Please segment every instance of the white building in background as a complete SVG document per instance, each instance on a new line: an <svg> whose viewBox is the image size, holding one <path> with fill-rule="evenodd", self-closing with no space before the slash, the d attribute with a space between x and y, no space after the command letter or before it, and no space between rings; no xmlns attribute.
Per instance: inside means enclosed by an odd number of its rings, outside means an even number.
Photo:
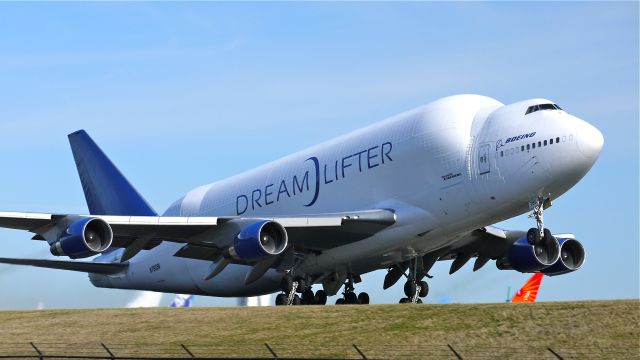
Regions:
<svg viewBox="0 0 640 360"><path fill-rule="evenodd" d="M238 298L238 306L268 306L272 305L272 301L270 293L266 295L252 297Z"/></svg>

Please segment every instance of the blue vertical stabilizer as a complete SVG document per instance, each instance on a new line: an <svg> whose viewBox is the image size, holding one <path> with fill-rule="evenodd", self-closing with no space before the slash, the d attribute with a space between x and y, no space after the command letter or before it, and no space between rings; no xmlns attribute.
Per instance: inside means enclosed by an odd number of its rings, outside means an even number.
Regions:
<svg viewBox="0 0 640 360"><path fill-rule="evenodd" d="M83 129L68 135L71 147L84 192L90 214L97 215L124 215L147 216L156 216L156 213Z"/></svg>

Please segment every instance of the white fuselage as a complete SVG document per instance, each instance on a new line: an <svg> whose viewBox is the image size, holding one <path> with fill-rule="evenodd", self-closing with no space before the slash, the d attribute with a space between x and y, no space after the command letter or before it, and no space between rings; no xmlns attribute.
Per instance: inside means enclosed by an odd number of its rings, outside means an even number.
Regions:
<svg viewBox="0 0 640 360"><path fill-rule="evenodd" d="M396 213L396 223L370 238L307 256L295 271L310 274L335 271L361 274L388 266L448 246L465 233L527 212L529 201L540 195L558 197L580 180L593 165L602 146L602 135L591 125L560 110L545 110L524 115L529 106L550 101L535 99L505 106L492 98L474 95L459 95L442 99L230 178L194 189L170 206L164 216L245 216L270 218L274 216L331 213L372 209L390 209ZM213 266L211 261L185 259L172 256L183 244L165 242L153 249L142 252L132 259L127 273L119 276L90 275L95 286L226 296L252 296L277 291L282 273L272 270L255 283L245 287L244 278L250 267L232 264L211 281L203 279ZM97 261L115 261L120 255L120 251L100 256Z"/></svg>

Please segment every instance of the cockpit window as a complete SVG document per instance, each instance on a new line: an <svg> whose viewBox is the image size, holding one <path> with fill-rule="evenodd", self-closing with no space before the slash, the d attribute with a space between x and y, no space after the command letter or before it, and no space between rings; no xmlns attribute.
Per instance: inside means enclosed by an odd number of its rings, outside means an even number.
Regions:
<svg viewBox="0 0 640 360"><path fill-rule="evenodd" d="M558 105L554 104L537 104L539 105L534 105L529 107L526 112L525 115L542 110L562 110Z"/></svg>

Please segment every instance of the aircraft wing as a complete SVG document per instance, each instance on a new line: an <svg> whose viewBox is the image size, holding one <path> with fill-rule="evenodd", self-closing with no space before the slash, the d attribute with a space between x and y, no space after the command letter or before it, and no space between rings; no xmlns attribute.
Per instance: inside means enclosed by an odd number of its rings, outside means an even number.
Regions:
<svg viewBox="0 0 640 360"><path fill-rule="evenodd" d="M273 220L282 224L286 229L291 242L297 247L315 250L328 249L365 239L375 234L396 222L395 213L389 210L381 209L343 213L316 215L301 217L278 217Z"/></svg>
<svg viewBox="0 0 640 360"><path fill-rule="evenodd" d="M52 221L52 214L33 213L13 212L0 212L0 227L31 231L32 231L45 226Z"/></svg>
<svg viewBox="0 0 640 360"><path fill-rule="evenodd" d="M459 235L449 246L435 250L426 254L420 259L422 262L421 266L426 274L437 261L446 260L453 260L449 273L453 274L461 268L472 258L476 258L473 268L473 272L484 266L489 260L495 259L503 254L513 243L517 239L527 234L522 231L517 231L505 230L492 226L485 226L487 227L470 231ZM396 264L390 268L383 287L386 289L399 280L408 267L408 262L400 264Z"/></svg>
<svg viewBox="0 0 640 360"><path fill-rule="evenodd" d="M119 273L125 271L128 266L128 263L102 263L92 262L70 261L49 260L37 259L24 259L4 258L0 258L0 263L18 265L27 265L39 267L75 271L109 275Z"/></svg>
<svg viewBox="0 0 640 360"><path fill-rule="evenodd" d="M514 240L526 234L526 232L520 231L514 231L501 229L493 226L486 226L486 227L468 232L460 235L458 239L450 247L449 253L440 260L447 260L458 257L456 255L470 253L477 256L484 256L494 258L502 254L512 244Z"/></svg>
<svg viewBox="0 0 640 360"><path fill-rule="evenodd" d="M43 233L52 228L65 219L99 218L108 223L114 231L114 237L142 234L152 231L159 237L163 237L179 239L185 239L210 228L218 225L218 218L214 217L170 217L148 216L121 216L99 215L79 215L12 212L0 212L0 227L25 230L39 234Z"/></svg>
<svg viewBox="0 0 640 360"><path fill-rule="evenodd" d="M142 249L153 248L163 241L169 241L188 244L175 256L203 259L216 259L237 233L238 223L256 220L272 220L279 223L286 229L290 243L295 247L301 249L320 250L335 247L364 239L395 223L395 214L389 210L381 209L339 213L312 215L288 216L268 218L218 217L178 217L144 216L75 215L11 212L0 212L0 227L25 230L35 233L34 239L43 240L50 238L55 229L63 231L69 223L85 218L100 218L110 225L113 232L113 240L112 247L126 248L130 249L129 253L122 257L126 260Z"/></svg>
<svg viewBox="0 0 640 360"><path fill-rule="evenodd" d="M461 268L472 258L476 258L472 271L476 271L485 265L490 259L495 259L503 254L513 243L518 238L527 234L522 231L515 231L505 230L492 226L487 226L480 229L476 229L459 235L450 245L430 252L419 258L420 263L419 267L423 270L423 275L427 275L429 271L437 261L448 260L453 260L449 273L453 274ZM383 284L383 289L386 289L394 285L403 275L409 266L409 261L403 263L395 264L389 268Z"/></svg>
<svg viewBox="0 0 640 360"><path fill-rule="evenodd" d="M482 267L490 260L497 260L504 257L515 242L526 236L527 232L519 230L506 230L491 226L485 227L460 234L451 244L443 248L428 253L423 256L423 263L427 272L437 260L453 260L449 273L453 274L465 265L470 259L475 258L475 262L472 271L476 271ZM406 270L407 264L397 264L392 268L393 272L390 272L390 279L394 280ZM574 234L566 234L554 234L555 237L565 239L575 239ZM556 273L547 273L551 276Z"/></svg>

